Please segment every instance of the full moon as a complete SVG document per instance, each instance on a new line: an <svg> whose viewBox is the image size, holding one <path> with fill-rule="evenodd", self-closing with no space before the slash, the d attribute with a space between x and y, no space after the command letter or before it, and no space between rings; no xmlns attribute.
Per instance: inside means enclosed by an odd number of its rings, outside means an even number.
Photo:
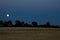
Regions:
<svg viewBox="0 0 60 40"><path fill-rule="evenodd" d="M11 16L9 15L11 14L6 14L7 17Z"/></svg>

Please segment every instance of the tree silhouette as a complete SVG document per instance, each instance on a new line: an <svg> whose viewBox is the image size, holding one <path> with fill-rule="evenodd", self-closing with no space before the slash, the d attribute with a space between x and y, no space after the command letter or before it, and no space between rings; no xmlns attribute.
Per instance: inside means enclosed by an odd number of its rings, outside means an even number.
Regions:
<svg viewBox="0 0 60 40"><path fill-rule="evenodd" d="M24 27L24 22L25 21L21 22L21 27Z"/></svg>
<svg viewBox="0 0 60 40"><path fill-rule="evenodd" d="M35 27L39 26L36 24L38 23L34 21L33 23L32 21L32 26Z"/></svg>
<svg viewBox="0 0 60 40"><path fill-rule="evenodd" d="M25 23L24 26L27 27L28 27L28 23Z"/></svg>
<svg viewBox="0 0 60 40"><path fill-rule="evenodd" d="M20 23L21 25L20 21L17 20L15 26L19 27L20 25L21 27Z"/></svg>
<svg viewBox="0 0 60 40"><path fill-rule="evenodd" d="M12 20L8 21L8 26L11 27L13 26L11 25L13 25L11 21Z"/></svg>
<svg viewBox="0 0 60 40"><path fill-rule="evenodd" d="M15 26L20 27L22 27L24 23L25 22L19 22L21 21L17 20Z"/></svg>
<svg viewBox="0 0 60 40"><path fill-rule="evenodd" d="M8 27L8 22L5 21L4 23L4 27Z"/></svg>
<svg viewBox="0 0 60 40"><path fill-rule="evenodd" d="M45 23L48 25L46 26L50 26L50 22Z"/></svg>
<svg viewBox="0 0 60 40"><path fill-rule="evenodd" d="M4 26L3 25L3 21L1 19L0 21L0 27Z"/></svg>
<svg viewBox="0 0 60 40"><path fill-rule="evenodd" d="M38 23L34 21L30 24L26 23L24 23L24 21L21 22L18 20L17 19L15 25L13 25L11 20L9 21L4 21L4 23L1 19L0 21L0 27L39 27L50 28L60 28L58 25L50 25L50 24L49 20L48 22L45 23L47 24L40 25L36 24Z"/></svg>
<svg viewBox="0 0 60 40"><path fill-rule="evenodd" d="M51 27L50 24L50 22L48 21L45 26L46 27Z"/></svg>

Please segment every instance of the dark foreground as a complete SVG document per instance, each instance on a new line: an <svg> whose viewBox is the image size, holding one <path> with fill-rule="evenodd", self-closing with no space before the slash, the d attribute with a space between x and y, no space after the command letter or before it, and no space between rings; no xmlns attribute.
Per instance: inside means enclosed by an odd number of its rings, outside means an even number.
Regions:
<svg viewBox="0 0 60 40"><path fill-rule="evenodd" d="M25 27L12 27L8 28L10 27L4 27L6 28L2 27L0 29L0 40L60 40L60 28L37 28L33 27L35 28L31 28L27 27L29 28Z"/></svg>

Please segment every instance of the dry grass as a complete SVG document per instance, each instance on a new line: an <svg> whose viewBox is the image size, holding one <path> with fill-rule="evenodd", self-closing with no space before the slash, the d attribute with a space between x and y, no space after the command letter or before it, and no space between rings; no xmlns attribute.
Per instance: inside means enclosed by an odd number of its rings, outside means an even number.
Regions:
<svg viewBox="0 0 60 40"><path fill-rule="evenodd" d="M38 27L34 28L31 28L27 27L29 28L25 27L17 27L13 28L15 27L8 28L10 27L2 28L1 26L0 31L0 40L60 40L60 28L36 28Z"/></svg>

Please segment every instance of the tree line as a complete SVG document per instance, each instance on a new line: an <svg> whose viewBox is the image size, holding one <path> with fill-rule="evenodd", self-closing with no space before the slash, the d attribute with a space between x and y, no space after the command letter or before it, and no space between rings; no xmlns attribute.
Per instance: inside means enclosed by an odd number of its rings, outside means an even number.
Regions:
<svg viewBox="0 0 60 40"><path fill-rule="evenodd" d="M1 19L0 21L0 27L39 27L50 28L60 28L58 25L50 25L50 22L46 22L46 24L40 25L38 25L38 23L34 21L30 24L23 22L25 21L21 22L18 20L16 20L15 25L14 23L13 25L11 20L9 21L4 21L4 23Z"/></svg>

